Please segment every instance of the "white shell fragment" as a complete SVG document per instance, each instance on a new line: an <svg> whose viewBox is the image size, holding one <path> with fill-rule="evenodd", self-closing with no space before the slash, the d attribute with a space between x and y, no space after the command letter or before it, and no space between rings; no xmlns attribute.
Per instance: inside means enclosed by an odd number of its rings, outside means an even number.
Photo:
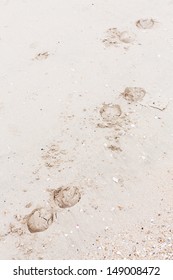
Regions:
<svg viewBox="0 0 173 280"><path fill-rule="evenodd" d="M120 33L117 28L109 28L106 33L107 35L105 39L104 38L103 42L106 46L115 45L119 43L119 39Z"/></svg>
<svg viewBox="0 0 173 280"><path fill-rule="evenodd" d="M53 197L54 203L60 207L60 208L64 208L71 207L78 203L80 201L81 197L81 195L78 188L73 186L74 187L61 187L55 190L53 190Z"/></svg>
<svg viewBox="0 0 173 280"><path fill-rule="evenodd" d="M53 215L52 211L42 208L35 208L28 217L27 221L27 225L28 229L31 233L41 232L47 230L49 227L53 222Z"/></svg>
<svg viewBox="0 0 173 280"><path fill-rule="evenodd" d="M115 177L112 178L115 183L118 183L119 181L119 179Z"/></svg>

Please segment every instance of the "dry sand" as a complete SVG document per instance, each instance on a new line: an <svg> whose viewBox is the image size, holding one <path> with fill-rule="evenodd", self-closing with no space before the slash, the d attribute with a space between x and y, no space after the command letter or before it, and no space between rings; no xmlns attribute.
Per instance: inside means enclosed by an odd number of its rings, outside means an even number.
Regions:
<svg viewBox="0 0 173 280"><path fill-rule="evenodd" d="M173 1L169 0L87 0L83 1L79 0L0 0L0 7L0 194L0 259L173 259L173 119L173 85L172 81L173 65Z"/></svg>

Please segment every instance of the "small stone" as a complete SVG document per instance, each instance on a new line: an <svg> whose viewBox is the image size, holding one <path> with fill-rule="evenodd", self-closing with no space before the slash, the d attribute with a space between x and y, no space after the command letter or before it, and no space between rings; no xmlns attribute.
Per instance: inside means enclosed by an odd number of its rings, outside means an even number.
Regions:
<svg viewBox="0 0 173 280"><path fill-rule="evenodd" d="M118 183L119 181L119 179L115 177L112 178L114 182Z"/></svg>

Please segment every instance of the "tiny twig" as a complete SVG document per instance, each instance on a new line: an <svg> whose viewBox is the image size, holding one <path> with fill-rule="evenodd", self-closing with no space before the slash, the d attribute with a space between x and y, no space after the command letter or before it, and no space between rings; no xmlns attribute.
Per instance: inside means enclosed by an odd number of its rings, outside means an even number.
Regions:
<svg viewBox="0 0 173 280"><path fill-rule="evenodd" d="M156 107L158 106L149 105L149 107L162 111L163 111L167 108L168 104L164 107L162 108Z"/></svg>
<svg viewBox="0 0 173 280"><path fill-rule="evenodd" d="M153 105L148 105L148 106L141 103L139 103L140 105L147 108L150 107L154 109L161 110L159 111L164 111L168 106L169 102L165 107L161 108Z"/></svg>

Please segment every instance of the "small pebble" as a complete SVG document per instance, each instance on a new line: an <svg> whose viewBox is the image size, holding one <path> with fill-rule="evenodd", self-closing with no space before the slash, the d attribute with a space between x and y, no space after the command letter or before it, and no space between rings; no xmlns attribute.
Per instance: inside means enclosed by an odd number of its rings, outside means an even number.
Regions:
<svg viewBox="0 0 173 280"><path fill-rule="evenodd" d="M112 178L114 182L118 183L119 181L119 179L115 177Z"/></svg>

